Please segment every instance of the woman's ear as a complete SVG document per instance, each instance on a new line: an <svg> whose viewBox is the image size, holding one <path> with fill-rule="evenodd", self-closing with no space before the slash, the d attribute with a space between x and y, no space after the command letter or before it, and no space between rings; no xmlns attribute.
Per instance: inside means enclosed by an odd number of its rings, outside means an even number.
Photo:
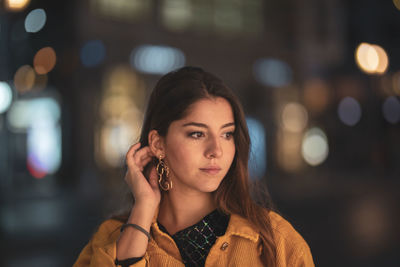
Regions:
<svg viewBox="0 0 400 267"><path fill-rule="evenodd" d="M149 133L148 138L149 147L152 153L157 157L159 157L159 155L165 155L164 140L164 138L158 134L159 133L155 130L151 130Z"/></svg>

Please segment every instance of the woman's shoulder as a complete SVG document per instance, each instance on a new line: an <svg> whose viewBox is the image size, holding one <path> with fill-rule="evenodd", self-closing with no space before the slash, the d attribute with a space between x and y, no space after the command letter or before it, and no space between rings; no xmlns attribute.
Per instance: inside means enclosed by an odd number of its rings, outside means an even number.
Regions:
<svg viewBox="0 0 400 267"><path fill-rule="evenodd" d="M288 242L299 243L305 243L304 239L303 238L296 230L292 225L291 223L287 221L287 220L277 213L271 210L268 214L270 219L271 227L274 233L276 239L283 239L282 241Z"/></svg>
<svg viewBox="0 0 400 267"><path fill-rule="evenodd" d="M292 226L293 225L276 212L270 211L269 214L270 221L277 249L278 259L280 254L280 256L286 258L285 261L289 260L298 262L299 261L306 263L305 266L314 266L313 262L310 249L307 243L297 230Z"/></svg>

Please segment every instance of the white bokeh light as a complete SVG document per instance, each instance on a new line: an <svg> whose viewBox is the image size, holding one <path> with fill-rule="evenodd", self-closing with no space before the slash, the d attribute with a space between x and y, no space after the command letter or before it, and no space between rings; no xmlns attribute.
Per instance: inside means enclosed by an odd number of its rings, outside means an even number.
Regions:
<svg viewBox="0 0 400 267"><path fill-rule="evenodd" d="M11 104L12 100L12 91L9 85L5 82L0 82L0 114L6 111L7 111Z"/></svg>
<svg viewBox="0 0 400 267"><path fill-rule="evenodd" d="M302 155L304 159L309 165L314 166L318 165L325 161L328 155L329 151L328 143L327 138L324 132L319 128L315 127L307 131L303 139L302 144Z"/></svg>

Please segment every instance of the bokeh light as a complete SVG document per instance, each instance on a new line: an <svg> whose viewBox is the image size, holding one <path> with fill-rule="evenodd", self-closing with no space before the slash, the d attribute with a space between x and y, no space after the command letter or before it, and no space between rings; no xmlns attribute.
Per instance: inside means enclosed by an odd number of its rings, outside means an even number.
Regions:
<svg viewBox="0 0 400 267"><path fill-rule="evenodd" d="M249 167L250 177L256 179L261 179L264 175L266 171L266 164L267 160L266 153L266 136L264 128L261 122L251 117L247 117L246 120L249 131L250 138L251 142L249 162Z"/></svg>
<svg viewBox="0 0 400 267"><path fill-rule="evenodd" d="M131 99L128 98L122 95L110 95L105 98L102 102L100 106L100 110L102 117L102 118L106 119L110 117L117 118L121 118L126 111L130 109L133 104Z"/></svg>
<svg viewBox="0 0 400 267"><path fill-rule="evenodd" d="M53 97L44 97L27 100L16 100L12 105L7 115L8 125L12 132L21 133L27 133L27 168L31 175L36 178L42 178L48 174L52 174L57 171L61 164L61 128L60 124L61 108L58 102Z"/></svg>
<svg viewBox="0 0 400 267"><path fill-rule="evenodd" d="M143 108L145 104L145 83L135 71L128 65L121 65L115 66L110 70L107 71L104 77L103 84L103 88L107 88L104 91L104 102L108 97L121 96L130 99L133 105L139 108ZM110 114L112 113L107 113L107 118Z"/></svg>
<svg viewBox="0 0 400 267"><path fill-rule="evenodd" d="M359 67L364 71L368 73L373 73L375 70L378 64L378 59L379 61L378 55L375 49L370 45L366 43L362 43L357 47L356 52L356 61Z"/></svg>
<svg viewBox="0 0 400 267"><path fill-rule="evenodd" d="M376 69L375 72L379 74L383 74L387 69L389 64L389 60L386 52L383 48L377 45L373 45L378 55L379 61Z"/></svg>
<svg viewBox="0 0 400 267"><path fill-rule="evenodd" d="M305 82L304 86L303 95L304 103L308 110L313 113L318 114L326 110L330 100L330 91L327 83L320 79L315 78Z"/></svg>
<svg viewBox="0 0 400 267"><path fill-rule="evenodd" d="M348 231L351 245L352 245L353 249L352 253L361 254L369 253L372 254L380 250L385 250L390 243L393 242L397 235L393 235L394 228L398 226L394 223L397 220L393 218L393 214L396 214L390 204L385 197L369 193L362 197L353 201L347 208Z"/></svg>
<svg viewBox="0 0 400 267"><path fill-rule="evenodd" d="M185 66L185 55L180 49L172 47L167 46L147 45L143 45L138 47L131 52L130 59L131 66L141 72L145 73L154 74L158 74L162 75L173 70Z"/></svg>
<svg viewBox="0 0 400 267"><path fill-rule="evenodd" d="M357 47L355 55L356 62L360 69L366 73L371 74L383 74L387 70L389 61L387 54L383 48L377 45L370 44L366 43L362 43Z"/></svg>
<svg viewBox="0 0 400 267"><path fill-rule="evenodd" d="M34 178L42 178L46 175L55 173L61 165L61 128L59 124L51 121L47 121L40 117L35 119L33 126L28 129L28 141L27 145L28 153L27 161L28 169Z"/></svg>
<svg viewBox="0 0 400 267"><path fill-rule="evenodd" d="M121 167L124 162L124 156L126 155L127 149L135 142L136 142L135 138L140 135L140 129L139 124L142 120L143 114L139 111L129 113L131 121L131 124L125 120L115 120L111 119L105 122L102 127L100 131L98 141L101 155L100 155L107 165L113 167Z"/></svg>
<svg viewBox="0 0 400 267"><path fill-rule="evenodd" d="M234 1L216 1L214 4L214 14L213 19L216 30L220 33L225 35L228 34L239 32L243 29L243 18L241 10L241 6L238 2Z"/></svg>
<svg viewBox="0 0 400 267"><path fill-rule="evenodd" d="M399 96L400 96L400 71L398 71L392 75L392 83L393 93L394 93Z"/></svg>
<svg viewBox="0 0 400 267"><path fill-rule="evenodd" d="M286 171L293 172L295 173L301 169L303 162L301 156L301 152L302 134L296 132L292 132L284 130L285 129L280 128L277 133L277 159L280 166Z"/></svg>
<svg viewBox="0 0 400 267"><path fill-rule="evenodd" d="M32 67L28 65L24 65L19 68L16 72L14 76L14 85L16 89L19 93L24 93L32 89L33 86L35 81L35 72Z"/></svg>
<svg viewBox="0 0 400 267"><path fill-rule="evenodd" d="M0 114L6 111L7 111L11 104L12 100L12 91L8 83L0 81Z"/></svg>
<svg viewBox="0 0 400 267"><path fill-rule="evenodd" d="M353 126L357 124L361 118L362 110L361 112L361 107L358 101L355 99L351 97L344 97L340 102L338 108L338 115L341 121L345 124L349 126Z"/></svg>
<svg viewBox="0 0 400 267"><path fill-rule="evenodd" d="M376 88L378 93L382 96L385 97L393 95L394 89L394 87L392 83L394 74L390 74L385 75L382 75L378 80L379 85L374 88Z"/></svg>
<svg viewBox="0 0 400 267"><path fill-rule="evenodd" d="M40 31L44 26L46 22L46 12L43 10L45 9L34 9L26 16L25 23L25 28L26 32L29 32L34 33Z"/></svg>
<svg viewBox="0 0 400 267"><path fill-rule="evenodd" d="M253 67L254 74L256 79L261 83L268 86L277 87L282 87L287 85L291 82L292 78L292 71L288 64L280 60L268 58L269 59L258 59L255 63Z"/></svg>
<svg viewBox="0 0 400 267"><path fill-rule="evenodd" d="M384 117L389 123L394 124L398 123L400 120L400 103L399 99L393 96L391 96L385 99L382 109L383 115Z"/></svg>
<svg viewBox="0 0 400 267"><path fill-rule="evenodd" d="M292 132L300 132L306 127L308 120L308 114L306 110L303 105L302 105L298 103L292 102L285 105L282 112L282 122L285 129Z"/></svg>
<svg viewBox="0 0 400 267"><path fill-rule="evenodd" d="M165 0L161 2L161 17L164 25L169 29L175 31L181 31L187 28L190 24L190 20L193 18L191 5L191 1L181 0Z"/></svg>
<svg viewBox="0 0 400 267"><path fill-rule="evenodd" d="M121 167L124 162L124 158L127 151L127 147L136 142L139 136L143 117L142 107L144 107L145 89L145 85L143 81L135 71L128 65L120 65L110 69L104 76L103 85L103 90L99 107L99 120L95 136L96 147L95 152L96 162L100 168L108 167Z"/></svg>
<svg viewBox="0 0 400 267"><path fill-rule="evenodd" d="M86 67L93 67L98 65L104 61L106 54L106 49L104 43L100 40L91 40L93 41L89 41L82 46L81 50L80 57L82 64Z"/></svg>
<svg viewBox="0 0 400 267"><path fill-rule="evenodd" d="M27 7L27 6L30 2L30 0L5 0L4 5L5 3L5 8L10 11L20 11Z"/></svg>
<svg viewBox="0 0 400 267"><path fill-rule="evenodd" d="M53 48L49 47L44 47L38 51L34 57L33 63L36 73L41 74L46 74L51 71L54 67L56 63L56 54Z"/></svg>
<svg viewBox="0 0 400 267"><path fill-rule="evenodd" d="M33 123L40 123L40 118L53 124L57 123L60 119L61 115L61 110L59 105L57 101L52 98L38 98L40 99L26 100L17 100L13 102L7 114L8 126L10 126L10 130L13 132L20 133L27 132L29 127L33 127Z"/></svg>
<svg viewBox="0 0 400 267"><path fill-rule="evenodd" d="M302 146L302 155L304 159L309 165L314 166L319 165L325 161L328 155L329 150L327 137L323 131L319 128L315 127L307 131L303 139Z"/></svg>
<svg viewBox="0 0 400 267"><path fill-rule="evenodd" d="M21 100L17 100L15 101L14 101L9 110L7 114L7 118L8 124L9 127L11 132L18 133L25 133L30 124L31 119L30 117L31 115L28 102L26 101Z"/></svg>
<svg viewBox="0 0 400 267"><path fill-rule="evenodd" d="M129 0L116 0L118 1L110 0L90 0L90 5L88 5L89 10L91 14L95 14L99 17L105 17L117 21L130 21L128 22L137 21L141 21L152 16L153 7L154 5L153 1ZM160 4L165 1L161 1Z"/></svg>

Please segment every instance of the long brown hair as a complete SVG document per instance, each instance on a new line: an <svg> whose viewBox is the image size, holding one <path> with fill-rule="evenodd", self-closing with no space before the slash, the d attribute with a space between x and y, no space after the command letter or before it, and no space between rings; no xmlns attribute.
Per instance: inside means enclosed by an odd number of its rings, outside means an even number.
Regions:
<svg viewBox="0 0 400 267"><path fill-rule="evenodd" d="M276 258L276 246L274 242L272 230L268 213L272 206L263 207L257 204L251 197L248 170L248 164L250 140L243 110L237 98L232 91L218 78L212 74L196 67L183 67L181 69L168 73L159 80L152 93L147 108L141 133L140 141L142 146L148 146L148 135L151 130L156 129L161 136L166 136L170 124L174 121L183 118L188 110L189 106L201 99L213 97L221 97L226 99L231 105L233 112L236 126L234 136L236 151L233 162L227 174L214 194L218 208L223 212L227 214L237 214L247 219L260 232L262 254L261 258L264 264L271 266L275 266ZM148 164L147 168L150 168L152 164Z"/></svg>

